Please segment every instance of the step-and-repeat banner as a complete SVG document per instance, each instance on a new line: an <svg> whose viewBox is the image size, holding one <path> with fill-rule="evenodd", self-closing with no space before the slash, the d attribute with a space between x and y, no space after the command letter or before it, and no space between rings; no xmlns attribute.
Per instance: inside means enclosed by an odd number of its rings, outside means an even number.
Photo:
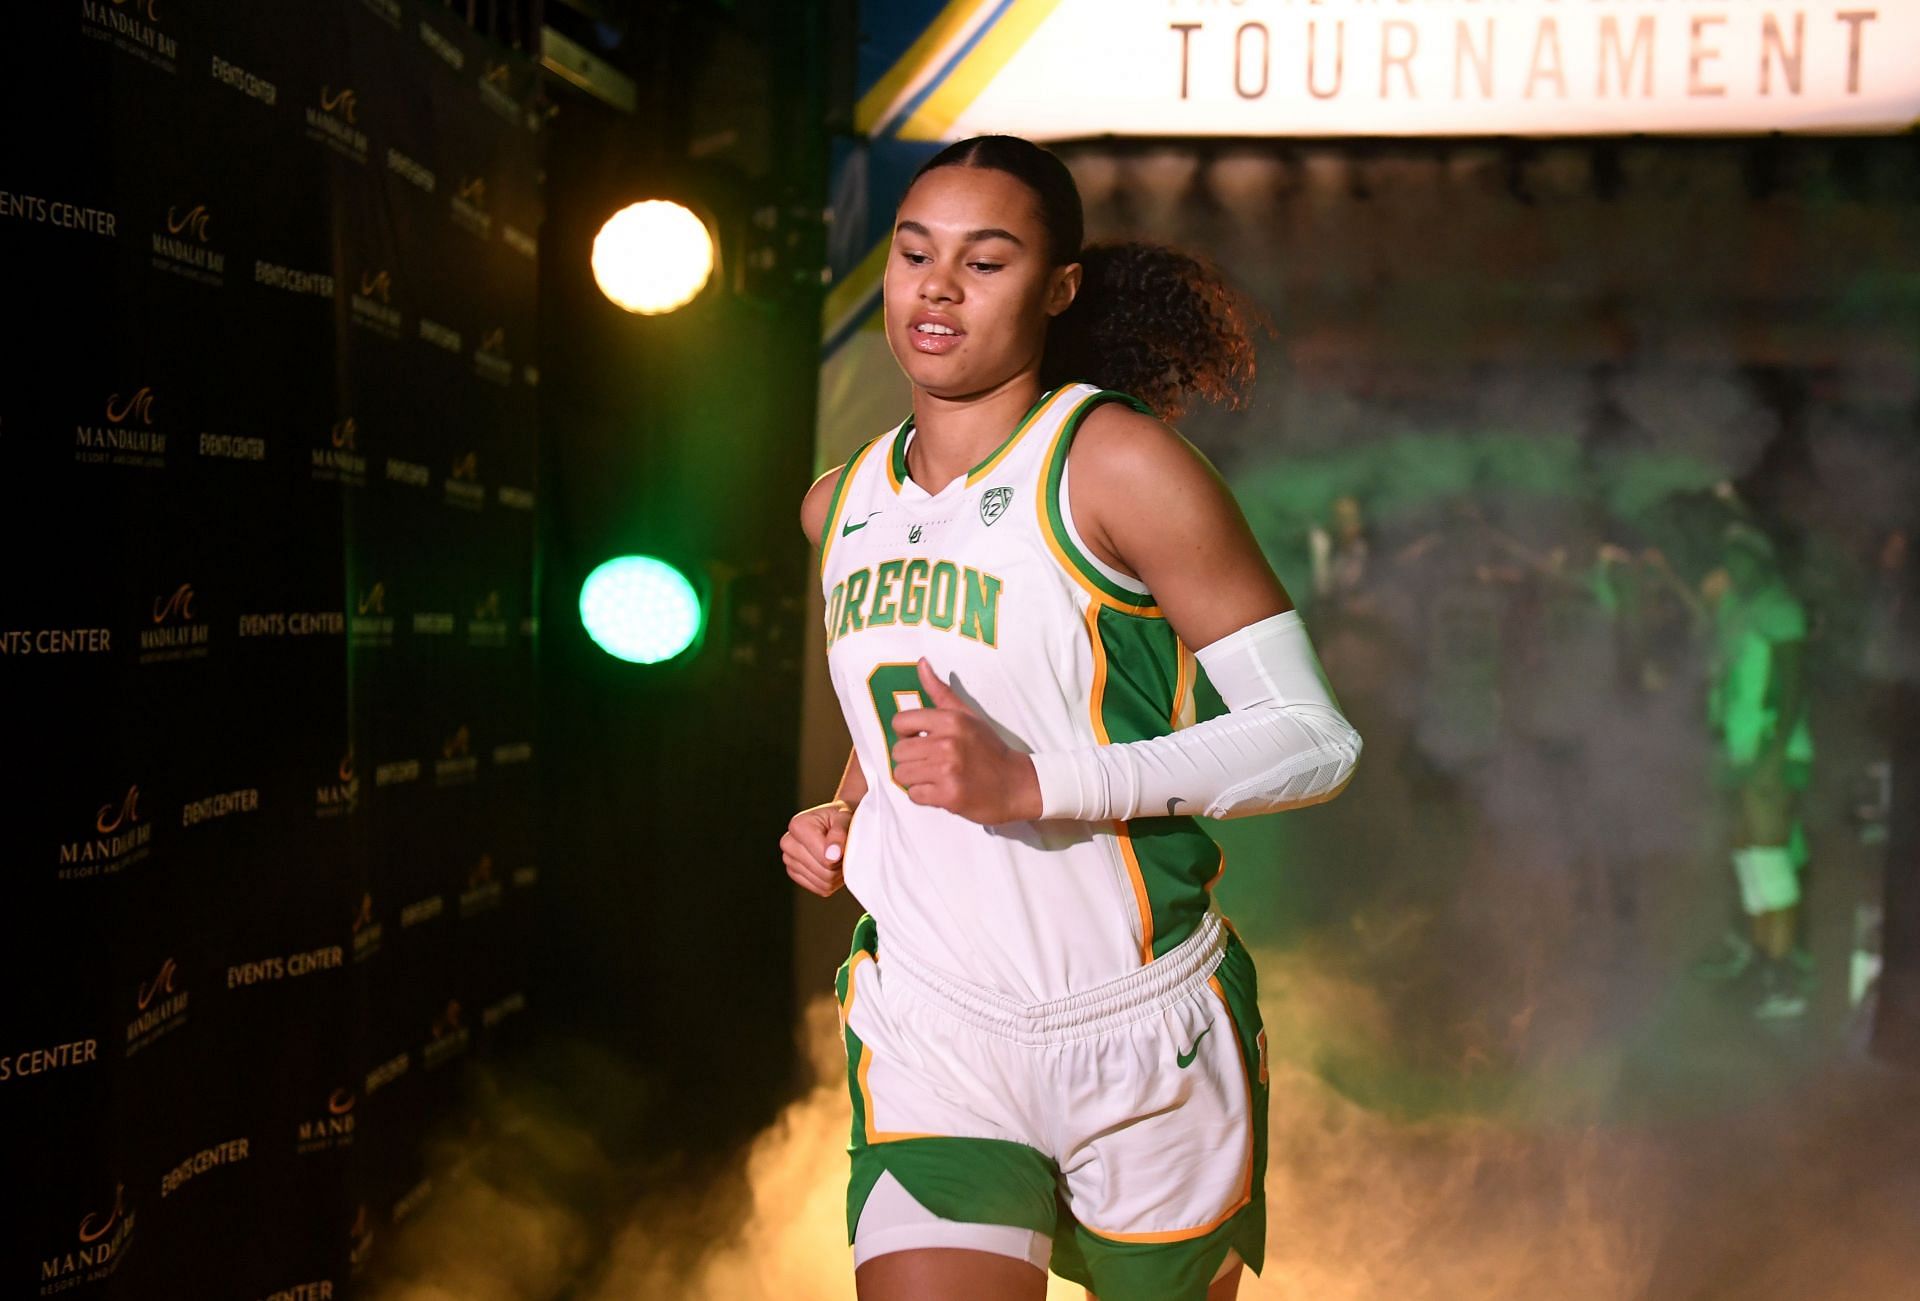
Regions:
<svg viewBox="0 0 1920 1301"><path fill-rule="evenodd" d="M542 141L533 67L416 0L338 0L294 6L231 0L65 0L11 9L0 22L6 144L0 152L0 273L9 317L0 391L0 721L6 743L0 1097L10 1198L0 1296L341 1298L433 1192L427 1142L455 1099L465 1065L498 1048L528 1022L525 969L540 868L533 855L536 292Z"/></svg>

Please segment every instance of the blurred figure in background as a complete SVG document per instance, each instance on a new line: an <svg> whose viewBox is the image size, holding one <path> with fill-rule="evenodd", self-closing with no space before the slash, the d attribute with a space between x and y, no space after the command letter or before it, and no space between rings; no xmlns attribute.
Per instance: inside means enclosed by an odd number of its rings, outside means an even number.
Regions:
<svg viewBox="0 0 1920 1301"><path fill-rule="evenodd" d="M1370 544L1360 501L1352 495L1341 495L1331 505L1331 529L1315 524L1309 528L1309 543L1316 612L1367 614L1372 601L1366 589Z"/></svg>
<svg viewBox="0 0 1920 1301"><path fill-rule="evenodd" d="M1551 519L1534 530L1550 534L1551 542L1534 545L1481 518L1486 537L1507 555L1505 561L1481 566L1480 581L1508 593L1502 661L1501 706L1516 767L1488 797L1495 801L1511 800L1519 792L1530 793L1528 815L1504 819L1546 833L1546 841L1531 852L1549 856L1570 885L1572 912L1592 939L1619 944L1638 904L1615 827L1635 811L1618 807L1615 786L1596 765L1612 749L1604 732L1629 706L1622 692L1621 649L1614 620L1620 603L1611 575L1631 554L1606 539L1608 521L1597 501L1555 500Z"/></svg>
<svg viewBox="0 0 1920 1301"><path fill-rule="evenodd" d="M1781 577L1771 541L1750 523L1734 522L1725 529L1723 564L1702 580L1702 598L1711 615L1713 662L1707 713L1719 747L1715 782L1731 799L1734 831L1731 856L1750 933L1727 932L1721 950L1695 967L1699 976L1731 980L1757 971L1759 989L1752 1013L1760 1019L1788 1019L1805 1013L1804 961L1795 961L1801 883L1809 852L1798 806L1810 780L1814 748L1808 716L1804 666L1807 613Z"/></svg>

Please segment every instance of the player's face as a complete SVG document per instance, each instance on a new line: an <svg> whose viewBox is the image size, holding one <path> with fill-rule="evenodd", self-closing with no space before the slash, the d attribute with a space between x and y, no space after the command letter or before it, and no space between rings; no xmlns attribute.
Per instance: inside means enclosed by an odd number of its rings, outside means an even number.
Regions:
<svg viewBox="0 0 1920 1301"><path fill-rule="evenodd" d="M884 280L884 317L888 346L914 386L939 396L958 398L989 391L1039 363L1050 317L1067 308L1078 285L1079 265L1052 267L1038 200L1025 183L998 169L949 166L932 170L911 187L899 210Z"/></svg>

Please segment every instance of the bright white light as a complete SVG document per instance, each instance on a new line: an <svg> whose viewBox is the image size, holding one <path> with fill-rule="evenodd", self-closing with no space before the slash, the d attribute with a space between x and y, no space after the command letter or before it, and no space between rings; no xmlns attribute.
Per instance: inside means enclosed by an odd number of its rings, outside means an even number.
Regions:
<svg viewBox="0 0 1920 1301"><path fill-rule="evenodd" d="M591 265L598 286L612 302L630 312L652 315L673 311L691 301L707 283L715 261L712 235L699 217L682 205L664 200L647 200L619 210L603 225L592 246Z"/></svg>

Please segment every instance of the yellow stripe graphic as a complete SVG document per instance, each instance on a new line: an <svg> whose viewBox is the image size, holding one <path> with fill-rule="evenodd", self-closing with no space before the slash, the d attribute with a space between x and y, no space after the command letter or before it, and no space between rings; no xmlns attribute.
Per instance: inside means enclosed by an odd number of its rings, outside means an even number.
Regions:
<svg viewBox="0 0 1920 1301"><path fill-rule="evenodd" d="M842 328L851 314L860 309L867 299L883 282L886 257L891 243L889 235L878 243L838 282L829 290L822 312L822 340L830 338Z"/></svg>
<svg viewBox="0 0 1920 1301"><path fill-rule="evenodd" d="M906 87L916 79L991 0L951 0L893 66L859 99L855 114L856 130L862 134L871 134Z"/></svg>
<svg viewBox="0 0 1920 1301"><path fill-rule="evenodd" d="M956 122L1058 6L1061 0L1015 0L1014 4L898 130L900 139L931 141L945 139Z"/></svg>

